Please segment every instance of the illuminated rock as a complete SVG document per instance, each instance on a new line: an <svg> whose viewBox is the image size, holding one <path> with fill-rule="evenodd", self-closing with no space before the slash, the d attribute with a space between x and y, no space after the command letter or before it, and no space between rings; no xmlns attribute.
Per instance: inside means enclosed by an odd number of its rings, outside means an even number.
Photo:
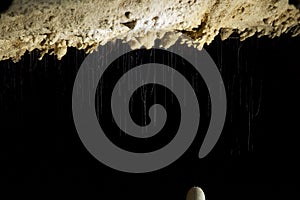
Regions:
<svg viewBox="0 0 300 200"><path fill-rule="evenodd" d="M67 47L74 47L85 50L88 54L99 46L116 39L121 39L129 43L133 49L142 47L151 48L156 38L162 38L161 45L167 48L179 39L183 42L200 49L206 44L210 44L219 33L223 41L234 32L239 33L241 41L253 35L260 37L265 35L272 38L287 32L292 36L300 35L300 12L294 5L290 5L287 0L177 0L112 0L108 1L102 0L27 0L14 0L13 4L0 17L0 60L11 59L15 62L19 60L24 53L36 49L40 50L42 56L46 53L55 54L59 60L67 53Z"/></svg>

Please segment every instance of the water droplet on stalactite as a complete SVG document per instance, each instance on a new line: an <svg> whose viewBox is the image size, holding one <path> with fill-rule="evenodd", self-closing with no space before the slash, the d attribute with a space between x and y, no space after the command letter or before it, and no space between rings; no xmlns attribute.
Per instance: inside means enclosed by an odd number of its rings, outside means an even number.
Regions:
<svg viewBox="0 0 300 200"><path fill-rule="evenodd" d="M198 187L194 187L190 189L187 194L186 200L205 200L205 196L204 193L202 189Z"/></svg>

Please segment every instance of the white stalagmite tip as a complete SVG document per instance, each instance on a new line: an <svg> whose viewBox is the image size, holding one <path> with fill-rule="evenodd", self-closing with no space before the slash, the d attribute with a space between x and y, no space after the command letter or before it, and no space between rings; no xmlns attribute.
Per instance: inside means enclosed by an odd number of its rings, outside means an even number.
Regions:
<svg viewBox="0 0 300 200"><path fill-rule="evenodd" d="M198 187L194 187L190 189L187 194L186 200L205 200L205 196L204 193L202 189Z"/></svg>

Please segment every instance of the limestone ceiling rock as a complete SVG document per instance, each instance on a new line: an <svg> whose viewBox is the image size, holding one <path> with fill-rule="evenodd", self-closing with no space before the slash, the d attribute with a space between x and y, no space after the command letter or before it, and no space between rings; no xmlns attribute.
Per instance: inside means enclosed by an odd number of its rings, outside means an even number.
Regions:
<svg viewBox="0 0 300 200"><path fill-rule="evenodd" d="M219 33L224 41L234 32L239 33L241 41L253 35L273 37L279 36L283 33L288 33L292 36L300 35L300 12L294 5L290 5L288 0L172 0L14 0L13 4L5 12L0 15L0 60L10 59L17 62L26 51L40 50L42 56L46 53L55 54L59 60L67 53L67 47L76 47L90 53L99 46L116 39L121 39L129 43L133 49L142 47L151 48L157 38L161 39L161 45L167 49L179 39L183 42L200 49L206 44L210 44Z"/></svg>

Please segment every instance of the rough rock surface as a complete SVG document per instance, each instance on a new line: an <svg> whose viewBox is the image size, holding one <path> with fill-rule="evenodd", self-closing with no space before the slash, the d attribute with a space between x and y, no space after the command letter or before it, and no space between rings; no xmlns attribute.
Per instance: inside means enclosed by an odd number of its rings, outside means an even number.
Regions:
<svg viewBox="0 0 300 200"><path fill-rule="evenodd" d="M294 36L300 35L300 12L294 5L290 5L287 0L14 0L12 6L4 13L0 14L0 60L11 59L18 61L25 52L37 49L41 50L41 57L46 53L55 54L59 60L67 53L67 47L74 47L85 50L89 53L96 49L98 45L103 45L107 42L117 39L121 39L129 43L133 49L142 47L151 48L155 39L160 38L162 47L168 48L180 38L182 42L200 49L206 44L211 43L215 36L219 34L223 40L227 39L233 32L237 32L242 40L253 35L275 37L287 32Z"/></svg>

